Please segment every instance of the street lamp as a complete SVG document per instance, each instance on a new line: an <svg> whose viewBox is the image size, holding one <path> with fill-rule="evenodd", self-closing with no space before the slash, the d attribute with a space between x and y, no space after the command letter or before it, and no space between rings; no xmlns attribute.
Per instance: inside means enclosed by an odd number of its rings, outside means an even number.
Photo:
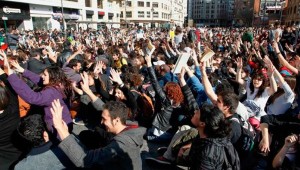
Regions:
<svg viewBox="0 0 300 170"><path fill-rule="evenodd" d="M151 10L152 14L152 20L151 24L152 28L154 27L153 24L153 20L154 8L152 6Z"/></svg>
<svg viewBox="0 0 300 170"><path fill-rule="evenodd" d="M64 13L63 4L63 0L61 0L61 10L62 16L63 28L63 32L67 33L66 32L65 23ZM66 34L65 35L66 37Z"/></svg>

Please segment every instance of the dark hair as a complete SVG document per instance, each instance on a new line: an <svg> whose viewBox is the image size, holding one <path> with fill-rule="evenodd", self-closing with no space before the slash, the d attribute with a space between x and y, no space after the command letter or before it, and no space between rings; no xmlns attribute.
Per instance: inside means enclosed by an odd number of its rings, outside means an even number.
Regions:
<svg viewBox="0 0 300 170"><path fill-rule="evenodd" d="M239 103L239 99L237 95L232 91L223 91L221 92L217 95L222 97L222 99L223 105L228 106L230 109L230 113L233 114L235 113Z"/></svg>
<svg viewBox="0 0 300 170"><path fill-rule="evenodd" d="M231 84L225 79L223 79L223 80L219 82L216 86L215 92L218 96L221 92L226 91L231 91L233 94L234 90Z"/></svg>
<svg viewBox="0 0 300 170"><path fill-rule="evenodd" d="M0 110L2 110L6 109L9 104L10 100L10 96L8 90L4 87L0 86Z"/></svg>
<svg viewBox="0 0 300 170"><path fill-rule="evenodd" d="M49 66L51 67L47 67L46 69L49 75L49 84L45 87L53 87L60 91L65 99L69 97L71 97L72 93L72 87L71 82L66 76L60 67L56 66Z"/></svg>
<svg viewBox="0 0 300 170"><path fill-rule="evenodd" d="M117 118L118 117L119 117L122 124L125 125L126 123L126 121L128 117L128 109L126 105L122 102L118 101L110 101L106 103L105 103L103 107L103 109L104 109L108 110L112 120Z"/></svg>
<svg viewBox="0 0 300 170"><path fill-rule="evenodd" d="M75 67L75 65L76 67L78 63L82 63L78 60L76 59L71 59L68 64L67 66L71 68Z"/></svg>
<svg viewBox="0 0 300 170"><path fill-rule="evenodd" d="M46 131L45 124L43 120L42 121L42 116L38 114L32 114L34 115L30 115L22 119L17 130L18 130L19 135L21 136L29 142L33 147L37 147L43 145L45 142L43 135L44 131Z"/></svg>
<svg viewBox="0 0 300 170"><path fill-rule="evenodd" d="M34 49L30 52L30 56L33 57L37 57L39 54L41 57L42 51L42 49Z"/></svg>
<svg viewBox="0 0 300 170"><path fill-rule="evenodd" d="M261 96L268 84L268 79L263 75L264 74L260 72L256 72L252 77L250 85L250 90L252 95L254 93L254 89L253 80L257 78L263 79L262 80L263 82L262 83L258 90L257 94L256 94L255 98L260 97L261 97Z"/></svg>
<svg viewBox="0 0 300 170"><path fill-rule="evenodd" d="M228 136L229 136L230 131L230 127L229 123L225 120L224 114L217 107L210 104L204 103L200 109L200 121L205 123L204 133L210 138L222 138Z"/></svg>

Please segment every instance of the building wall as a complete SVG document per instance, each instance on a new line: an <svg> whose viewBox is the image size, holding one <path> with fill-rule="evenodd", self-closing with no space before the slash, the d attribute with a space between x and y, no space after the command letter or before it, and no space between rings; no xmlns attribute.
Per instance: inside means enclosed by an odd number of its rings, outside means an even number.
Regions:
<svg viewBox="0 0 300 170"><path fill-rule="evenodd" d="M234 0L191 0L192 2L190 3L192 12L192 20L193 18L195 24L199 26L205 26L203 25L212 26L230 26L232 25L234 8Z"/></svg>
<svg viewBox="0 0 300 170"><path fill-rule="evenodd" d="M287 4L287 7L285 9L285 18L284 16L285 20L285 24L288 25L299 25L300 23L300 0L289 0Z"/></svg>
<svg viewBox="0 0 300 170"><path fill-rule="evenodd" d="M169 24L171 23L177 25L182 26L184 21L184 9L183 4L185 0L166 0L162 1L158 0L125 0L122 2L121 9L121 18L124 24L126 23L131 24L142 25L147 27L151 27L151 23L156 26L162 26L165 24ZM127 3L127 6L125 6L125 3Z"/></svg>
<svg viewBox="0 0 300 170"><path fill-rule="evenodd" d="M34 29L41 28L48 29L53 28L52 26L58 24L63 25L68 28L73 27L75 26L68 22L77 21L84 21L99 22L103 22L108 23L109 27L120 27L120 5L118 0L63 0L64 13L65 23L62 22L61 5L61 0L8 0L4 0L8 2L13 2L29 4L30 8L30 19L24 20L18 26L19 29ZM97 29L97 24L79 24L80 27L85 28L89 27ZM99 2L103 2L100 6ZM13 4L9 7L13 8Z"/></svg>

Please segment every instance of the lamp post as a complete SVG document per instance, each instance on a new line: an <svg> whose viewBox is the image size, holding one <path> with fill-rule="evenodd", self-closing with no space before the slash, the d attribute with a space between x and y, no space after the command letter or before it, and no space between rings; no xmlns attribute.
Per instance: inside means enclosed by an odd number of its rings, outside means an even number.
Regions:
<svg viewBox="0 0 300 170"><path fill-rule="evenodd" d="M152 18L151 27L154 28L156 26L153 26L153 20L154 8L152 6L151 10L152 14Z"/></svg>
<svg viewBox="0 0 300 170"><path fill-rule="evenodd" d="M63 6L63 0L61 0L61 10L62 16L62 20L63 24L62 22L63 26L63 32L67 33L66 32L65 23L64 13ZM65 35L66 37L66 34Z"/></svg>
<svg viewBox="0 0 300 170"><path fill-rule="evenodd" d="M125 0L125 12L124 19L126 26L126 28L128 28L127 19L127 0Z"/></svg>

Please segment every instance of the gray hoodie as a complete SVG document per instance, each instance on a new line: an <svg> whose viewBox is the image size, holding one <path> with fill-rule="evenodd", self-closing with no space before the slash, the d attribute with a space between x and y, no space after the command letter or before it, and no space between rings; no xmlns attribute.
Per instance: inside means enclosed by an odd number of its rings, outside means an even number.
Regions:
<svg viewBox="0 0 300 170"><path fill-rule="evenodd" d="M143 142L143 136L147 130L141 127L137 128L125 130L114 137L110 143L106 147L87 151L80 145L78 140L72 135L70 135L59 144L59 146L66 154L74 164L78 167L90 167L97 164L101 166L105 170L105 169L114 170L142 170L142 163L140 154L140 150L142 146Z"/></svg>

